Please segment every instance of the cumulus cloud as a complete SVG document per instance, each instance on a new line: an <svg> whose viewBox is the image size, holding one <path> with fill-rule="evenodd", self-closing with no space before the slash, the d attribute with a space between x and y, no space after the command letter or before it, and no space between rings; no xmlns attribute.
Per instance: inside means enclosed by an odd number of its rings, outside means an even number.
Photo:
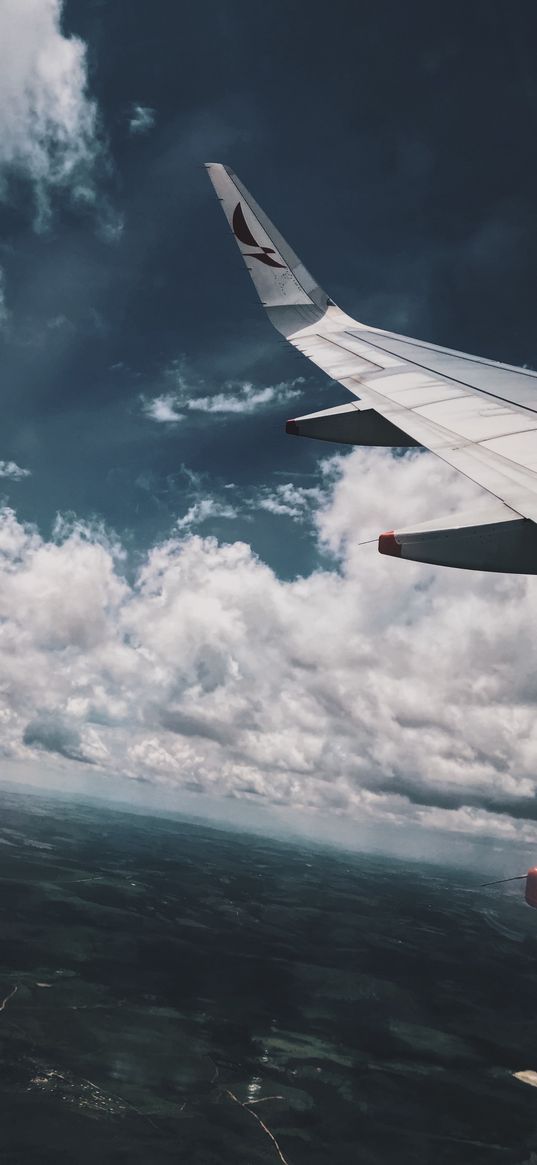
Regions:
<svg viewBox="0 0 537 1165"><path fill-rule="evenodd" d="M179 386L177 390L167 392L143 402L144 411L152 419L161 423L176 423L183 420L188 412L196 412L216 414L251 414L265 408L279 405L300 395L305 381L303 377L260 388L247 381L243 382L227 381L222 391L200 394L199 385L181 373L176 376Z"/></svg>
<svg viewBox="0 0 537 1165"><path fill-rule="evenodd" d="M129 131L131 135L136 136L143 135L151 131L154 127L156 119L156 115L155 110L150 107L139 104L134 104L131 109L129 120Z"/></svg>
<svg viewBox="0 0 537 1165"><path fill-rule="evenodd" d="M20 467L13 461L0 460L0 478L8 478L14 480L21 480L31 475L31 471L25 468Z"/></svg>
<svg viewBox="0 0 537 1165"><path fill-rule="evenodd" d="M134 578L124 578L124 552L100 529L64 522L49 543L6 508L0 514L0 715L3 755L28 760L52 753L59 767L88 763L106 774L223 796L262 799L277 806L336 813L357 821L411 823L429 828L537 840L537 684L535 678L537 579L473 574L386 559L359 542L381 529L476 505L477 489L422 452L398 458L383 450L357 451L325 461L325 489L310 508L316 537L333 567L284 582L242 542L225 544L190 533L190 522L148 553Z"/></svg>
<svg viewBox="0 0 537 1165"><path fill-rule="evenodd" d="M83 42L76 37L64 35L61 25L63 0L3 0L0 9L0 193L8 197L10 181L14 176L31 182L35 199L37 229L43 229L50 219L52 194L59 189L69 190L74 200L86 204L95 202L95 168L102 156L96 105L88 94L86 51Z"/></svg>

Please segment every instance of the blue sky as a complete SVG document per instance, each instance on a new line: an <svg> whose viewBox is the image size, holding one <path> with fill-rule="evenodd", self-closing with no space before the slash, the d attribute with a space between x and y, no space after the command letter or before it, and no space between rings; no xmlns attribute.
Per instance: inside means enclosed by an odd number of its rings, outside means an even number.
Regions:
<svg viewBox="0 0 537 1165"><path fill-rule="evenodd" d="M477 492L423 455L400 458L374 451L346 453L284 436L286 417L345 400L345 394L283 344L260 311L202 166L207 159L230 163L333 298L359 320L518 364L537 365L535 326L537 81L532 51L536 19L530 3L507 16L503 5L351 4L316 5L199 3L189 12L168 0L149 5L141 0L8 0L0 16L0 201L3 431L0 451L3 675L0 670L6 772L101 790L142 788L146 796L187 794L284 816L331 815L333 833L343 817L369 828L536 840L532 581L484 577L383 561L357 543L404 520L425 520L459 508Z"/></svg>

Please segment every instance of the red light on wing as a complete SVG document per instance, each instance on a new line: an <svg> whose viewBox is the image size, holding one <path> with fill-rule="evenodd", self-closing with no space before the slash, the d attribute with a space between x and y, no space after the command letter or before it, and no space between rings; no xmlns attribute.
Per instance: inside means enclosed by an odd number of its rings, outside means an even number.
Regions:
<svg viewBox="0 0 537 1165"><path fill-rule="evenodd" d="M401 557L402 551L402 547L396 540L394 530L380 535L378 541L378 547L379 553L397 557Z"/></svg>
<svg viewBox="0 0 537 1165"><path fill-rule="evenodd" d="M525 898L528 905L534 908L537 908L537 867L529 869L526 877Z"/></svg>

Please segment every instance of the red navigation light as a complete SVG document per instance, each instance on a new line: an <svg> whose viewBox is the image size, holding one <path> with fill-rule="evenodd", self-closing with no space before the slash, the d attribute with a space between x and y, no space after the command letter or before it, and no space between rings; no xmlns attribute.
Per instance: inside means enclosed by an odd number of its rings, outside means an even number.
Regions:
<svg viewBox="0 0 537 1165"><path fill-rule="evenodd" d="M378 541L378 549L381 554L399 557L401 557L402 551L401 545L397 542L394 531L384 533L380 534Z"/></svg>
<svg viewBox="0 0 537 1165"><path fill-rule="evenodd" d="M537 866L529 869L526 877L525 898L528 905L534 908L537 908Z"/></svg>

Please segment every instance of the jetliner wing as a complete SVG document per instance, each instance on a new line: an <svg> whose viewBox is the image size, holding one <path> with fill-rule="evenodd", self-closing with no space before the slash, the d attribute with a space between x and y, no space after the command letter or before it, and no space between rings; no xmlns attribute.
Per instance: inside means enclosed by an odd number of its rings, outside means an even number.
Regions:
<svg viewBox="0 0 537 1165"><path fill-rule="evenodd" d="M537 373L470 355L368 326L349 317L325 294L230 168L213 162L206 167L258 293L272 323L292 345L357 398L353 404L295 419L286 426L290 433L356 444L423 445L492 495L484 512L447 519L380 536L379 549L384 553L440 564L537 574Z"/></svg>

